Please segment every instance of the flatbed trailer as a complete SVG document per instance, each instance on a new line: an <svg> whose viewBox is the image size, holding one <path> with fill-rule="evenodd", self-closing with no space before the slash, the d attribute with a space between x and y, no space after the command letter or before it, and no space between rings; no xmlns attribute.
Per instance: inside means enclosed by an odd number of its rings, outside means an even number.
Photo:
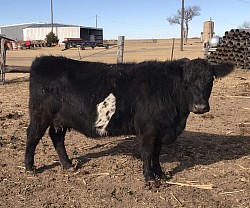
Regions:
<svg viewBox="0 0 250 208"><path fill-rule="evenodd" d="M82 38L65 38L63 42L61 42L65 44L65 48L64 50L76 47L80 47L80 49L85 50L86 47L91 47L93 49L96 47L105 47L107 49L109 48L110 44L106 44L93 41L87 41Z"/></svg>

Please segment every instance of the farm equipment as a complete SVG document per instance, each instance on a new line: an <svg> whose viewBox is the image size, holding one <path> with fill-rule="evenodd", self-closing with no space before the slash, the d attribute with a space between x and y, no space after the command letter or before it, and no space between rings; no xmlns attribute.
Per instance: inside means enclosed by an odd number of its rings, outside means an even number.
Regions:
<svg viewBox="0 0 250 208"><path fill-rule="evenodd" d="M93 49L96 47L105 47L107 49L109 48L110 44L105 44L100 42L96 42L93 37L91 40L91 38L87 39L83 38L65 38L63 42L65 44L65 48L64 50L76 47L80 47L80 49L85 50L86 47L91 47Z"/></svg>
<svg viewBox="0 0 250 208"><path fill-rule="evenodd" d="M222 41L222 37L218 36L215 36L211 38L208 43L208 50L209 52L216 51L216 50L220 43L221 45Z"/></svg>
<svg viewBox="0 0 250 208"><path fill-rule="evenodd" d="M208 52L212 52L216 51L217 47L222 43L222 37L218 36L215 36L211 38L208 42L204 42L203 44L204 50L207 50Z"/></svg>
<svg viewBox="0 0 250 208"><path fill-rule="evenodd" d="M214 52L218 49L216 48L219 47L222 43L222 37L218 36L215 36L211 38L210 39L209 41L205 41L203 42L204 58L206 58L207 59L209 54Z"/></svg>

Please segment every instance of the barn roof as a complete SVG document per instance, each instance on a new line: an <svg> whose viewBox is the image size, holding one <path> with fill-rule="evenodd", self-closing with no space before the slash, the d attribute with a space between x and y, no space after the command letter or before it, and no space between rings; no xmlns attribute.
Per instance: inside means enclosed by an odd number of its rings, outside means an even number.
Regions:
<svg viewBox="0 0 250 208"><path fill-rule="evenodd" d="M54 22L53 27L77 27L89 29L102 30L102 28L90 27L75 25L71 25L56 23L55 24ZM45 28L49 27L49 28L51 27L51 23L43 23L37 24L38 23L31 25L25 28Z"/></svg>
<svg viewBox="0 0 250 208"><path fill-rule="evenodd" d="M17 24L2 26L0 26L0 28L5 28L12 27L23 26L23 29L28 28L44 28L51 27L51 23L43 23L39 22L37 23L31 23ZM89 29L102 30L102 28L91 27L76 25L71 25L65 24L55 23L54 22L53 27L76 27L85 28Z"/></svg>
<svg viewBox="0 0 250 208"><path fill-rule="evenodd" d="M39 24L33 24L27 27L28 28L40 28L51 27L51 23L41 23ZM70 25L55 23L53 23L53 27L81 27L77 25Z"/></svg>

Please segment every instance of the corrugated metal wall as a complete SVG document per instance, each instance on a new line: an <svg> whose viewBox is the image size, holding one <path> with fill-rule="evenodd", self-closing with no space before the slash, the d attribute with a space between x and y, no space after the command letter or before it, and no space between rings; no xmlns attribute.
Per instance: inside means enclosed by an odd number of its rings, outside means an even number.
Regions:
<svg viewBox="0 0 250 208"><path fill-rule="evenodd" d="M28 24L14 25L6 26L2 26L0 29L0 34L2 34L9 38L13 39L14 40L23 40L23 28L25 28L29 26L35 24L33 23L26 23Z"/></svg>
<svg viewBox="0 0 250 208"><path fill-rule="evenodd" d="M51 28L49 27L41 27L37 28L33 27L31 28L27 28L23 29L23 36L24 40L44 40L49 32L51 32ZM58 36L59 42L61 44L65 37L66 38L80 38L80 27L76 26L68 26L64 27L55 27L53 28L53 32Z"/></svg>
<svg viewBox="0 0 250 208"><path fill-rule="evenodd" d="M27 28L23 29L23 34L24 40L44 40L46 36L51 30L51 28Z"/></svg>
<svg viewBox="0 0 250 208"><path fill-rule="evenodd" d="M77 26L72 27L74 26L70 27L58 27L58 34L59 42L61 42L65 39L63 38L80 38L80 25L79 27Z"/></svg>

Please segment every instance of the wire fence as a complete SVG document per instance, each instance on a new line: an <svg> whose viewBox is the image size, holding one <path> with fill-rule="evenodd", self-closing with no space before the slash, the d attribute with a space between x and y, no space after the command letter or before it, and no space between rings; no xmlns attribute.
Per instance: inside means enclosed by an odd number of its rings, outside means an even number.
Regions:
<svg viewBox="0 0 250 208"><path fill-rule="evenodd" d="M109 47L109 49L105 49L101 51L96 52L89 55L83 56L81 56L80 51L80 46L78 49L79 60L85 59L91 57L92 57L98 54L104 53L111 49L119 47L117 45L113 45L115 46Z"/></svg>

